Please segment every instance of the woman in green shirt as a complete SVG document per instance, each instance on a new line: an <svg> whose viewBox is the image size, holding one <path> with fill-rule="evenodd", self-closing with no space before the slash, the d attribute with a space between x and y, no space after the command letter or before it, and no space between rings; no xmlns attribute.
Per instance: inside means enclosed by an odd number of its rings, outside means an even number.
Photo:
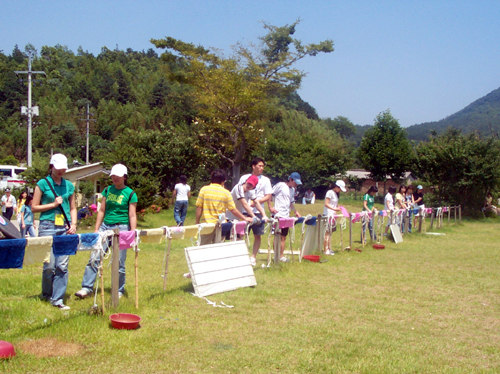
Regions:
<svg viewBox="0 0 500 374"><path fill-rule="evenodd" d="M102 193L102 199L100 208L97 214L95 233L117 228L121 231L132 231L136 229L137 223L136 213L137 197L135 193L130 187L126 186L127 174L127 168L121 164L117 164L112 167L110 175L113 185L106 188ZM97 276L97 272L100 265L100 252L93 252L85 270L82 283L82 289L75 293L76 296L82 299L92 294L95 281ZM125 266L127 250L120 250L119 279L119 297L122 296L125 290Z"/></svg>
<svg viewBox="0 0 500 374"><path fill-rule="evenodd" d="M77 211L74 196L74 187L72 183L63 178L63 176L68 168L67 163L67 158L61 154L55 154L51 157L50 164L50 174L45 178L39 181L35 189L32 204L32 213L40 213L39 231L38 236L72 235L76 233ZM44 261L42 279L42 298L49 299L52 305L63 310L70 310L69 306L64 305L63 300L66 290L68 282L68 271L69 255L59 256L55 257L51 250L49 263Z"/></svg>
<svg viewBox="0 0 500 374"><path fill-rule="evenodd" d="M363 198L363 211L370 212L374 213L374 195L378 192L378 188L374 185L369 188L369 189ZM365 234L366 230L366 223L368 220L368 225L370 236L371 238L373 230L372 220L367 217L363 220L361 240L362 243L366 243L366 238Z"/></svg>

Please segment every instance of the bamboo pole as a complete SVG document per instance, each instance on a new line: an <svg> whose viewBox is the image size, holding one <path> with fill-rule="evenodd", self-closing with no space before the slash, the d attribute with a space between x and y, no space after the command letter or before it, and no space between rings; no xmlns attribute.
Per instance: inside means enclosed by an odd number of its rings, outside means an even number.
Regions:
<svg viewBox="0 0 500 374"><path fill-rule="evenodd" d="M352 213L348 212L349 226L349 247L351 250L352 246L352 223L351 214Z"/></svg>
<svg viewBox="0 0 500 374"><path fill-rule="evenodd" d="M103 316L105 313L105 302L104 291L104 287L103 270L104 270L103 263L103 259L101 259L101 265L99 269L100 274L101 290L101 296L102 310Z"/></svg>
<svg viewBox="0 0 500 374"><path fill-rule="evenodd" d="M171 248L171 238L167 238L168 242L166 258L165 265L164 275L164 279L163 290L166 291L167 281L168 271L169 259Z"/></svg>
<svg viewBox="0 0 500 374"><path fill-rule="evenodd" d="M119 259L120 255L119 244L119 228L112 229L114 233L113 235L112 258L112 278L111 276L112 282L111 292L112 300L112 307L116 309L119 305Z"/></svg>
<svg viewBox="0 0 500 374"><path fill-rule="evenodd" d="M135 306L137 310L139 307L139 289L138 270L138 252L137 247L133 248L135 249Z"/></svg>

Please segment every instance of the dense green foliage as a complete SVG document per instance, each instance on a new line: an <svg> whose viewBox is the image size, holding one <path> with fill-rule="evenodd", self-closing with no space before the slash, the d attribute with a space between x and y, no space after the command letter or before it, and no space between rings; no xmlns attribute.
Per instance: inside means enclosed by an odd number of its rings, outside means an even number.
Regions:
<svg viewBox="0 0 500 374"><path fill-rule="evenodd" d="M358 156L364 168L369 171L373 179L377 181L385 181L388 176L392 179L400 180L408 169L410 165L412 156L412 150L404 129L400 126L398 121L393 117L388 109L378 115L375 120L375 125L366 132L358 150Z"/></svg>
<svg viewBox="0 0 500 374"><path fill-rule="evenodd" d="M301 173L303 185L312 188L327 185L331 176L344 173L351 166L351 160L348 153L348 146L338 133L327 126L323 122L307 119L301 112L284 111L281 116L277 117L275 122L270 123L266 133L266 142L258 152L267 160L266 173L276 180L286 179L289 174L295 171Z"/></svg>
<svg viewBox="0 0 500 374"><path fill-rule="evenodd" d="M410 139L425 140L429 134L439 134L446 125L463 128L465 134L475 129L484 137L446 134L444 139L460 142L461 148L440 156L436 144L449 145L438 136L418 146L416 159L411 163L414 154L405 132L388 110L377 115L374 126L356 126L346 117L320 119L314 108L300 98L297 92L305 73L292 66L302 58L333 51L333 42L328 40L315 44L304 45L294 36L298 22L281 27L264 24L267 34L260 38L256 48L236 43L232 56L227 57L217 52L171 38L152 40L155 46L166 49L160 57L153 49L141 51L102 48L97 57L79 48L76 54L64 46L43 46L38 53L31 44L22 51L16 45L10 56L0 52L0 157L6 165L25 161L27 143L26 120L20 113L20 105L26 105L27 86L14 74L15 70L26 70L29 54L33 54L32 69L46 72L47 78L37 77L33 87L33 104L40 106L40 117L35 117L33 133L34 166L24 173L30 187L47 174L49 154L53 151L66 154L70 161L85 159L85 109L89 103L92 121L90 125L90 162L102 161L107 168L119 161L129 166L129 184L138 192L141 209L160 197L165 198L181 174L186 174L195 190L205 183L212 168L225 168L235 183L239 174L250 170L249 161L256 156L264 157L268 163L266 173L275 180L283 179L292 171L300 172L307 187L319 188L354 165L368 169L375 179L400 178L405 171L411 170L435 188L437 200L466 205L468 210L477 209L486 192L500 188L500 182L487 173L497 171L494 160L498 159L498 127L500 88L443 121L408 128ZM456 179L455 188L469 188L467 201L452 194L446 185L448 178ZM488 175L477 183L480 174ZM350 181L357 188L360 181Z"/></svg>
<svg viewBox="0 0 500 374"><path fill-rule="evenodd" d="M433 188L433 193L437 199L438 205L462 205L464 211L471 214L480 211L487 191L494 192L500 185L500 142L494 138L482 139L474 133L465 135L456 129L450 129L443 134L432 137L429 142L423 142L418 145L416 167L419 177Z"/></svg>

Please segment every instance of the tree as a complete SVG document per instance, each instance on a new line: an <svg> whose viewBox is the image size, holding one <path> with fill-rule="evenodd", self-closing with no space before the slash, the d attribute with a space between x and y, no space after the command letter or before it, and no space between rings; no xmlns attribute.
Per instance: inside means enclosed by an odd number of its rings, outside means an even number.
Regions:
<svg viewBox="0 0 500 374"><path fill-rule="evenodd" d="M484 201L487 192L496 191L500 186L500 141L494 138L482 139L475 133L464 135L459 129L449 128L443 135L433 135L428 142L421 142L416 149L417 154L416 163L416 171L419 177L433 188L433 192L439 204L461 205L466 213L470 214L479 213Z"/></svg>
<svg viewBox="0 0 500 374"><path fill-rule="evenodd" d="M254 53L247 47L238 44L233 57L225 58L206 49L168 37L162 40L150 40L156 47L169 50L162 55L162 59L170 64L170 78L193 86L198 109L200 115L194 123L206 145L232 166L233 181L237 181L240 173L240 166L244 158L263 139L264 125L272 112L273 96L293 92L299 87L304 73L292 68L293 64L307 56L314 56L321 52L333 52L333 42L329 40L316 44L303 45L299 40L292 38L298 21L290 26L279 27L263 24L269 33L261 38L261 47Z"/></svg>
<svg viewBox="0 0 500 374"><path fill-rule="evenodd" d="M109 167L117 163L122 163L128 167L128 183L138 195L138 207L143 208L150 205L157 194L164 194L166 189L173 186L182 173L190 176L193 180L197 180L201 176L206 177L207 170L211 170L213 164L211 163L212 157L205 153L204 147L186 130L162 126L157 130L146 130L139 132L129 129L125 130L113 143L109 152L101 155L101 159L105 160L105 166Z"/></svg>
<svg viewBox="0 0 500 374"><path fill-rule="evenodd" d="M352 122L346 117L341 116L337 116L337 117L333 119L329 118L323 119L327 126L332 129L336 131L343 139L347 139L351 136L356 134L356 128Z"/></svg>
<svg viewBox="0 0 500 374"><path fill-rule="evenodd" d="M330 130L321 122L308 119L303 113L295 111L282 111L276 121L270 124L266 132L267 136L266 141L258 150L258 154L262 156L267 161L266 174L277 179L283 179L296 170L301 174L303 184L308 187L315 188L327 184L332 176L342 174L350 167L351 161L345 142L337 133Z"/></svg>
<svg viewBox="0 0 500 374"><path fill-rule="evenodd" d="M386 181L388 176L394 180L401 180L411 164L412 158L412 149L404 130L399 124L398 120L393 117L389 109L377 115L374 126L365 132L358 151L358 157L363 167L370 172L371 177L377 181Z"/></svg>

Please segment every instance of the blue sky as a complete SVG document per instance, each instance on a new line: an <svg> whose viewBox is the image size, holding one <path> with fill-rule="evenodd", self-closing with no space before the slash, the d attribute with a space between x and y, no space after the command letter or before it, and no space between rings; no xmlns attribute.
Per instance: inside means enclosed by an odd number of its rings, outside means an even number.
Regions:
<svg viewBox="0 0 500 374"><path fill-rule="evenodd" d="M336 51L303 60L296 66L308 73L299 94L316 109L320 117L345 116L358 125L372 124L376 115L387 109L405 126L443 119L500 86L500 0L463 1L459 0L381 1L331 0L304 1L218 0L151 1L113 0L87 1L2 0L0 16L0 50L9 55L16 44L22 49L29 42L39 50L43 46L65 45L76 53L78 47L97 55L102 47L141 50L152 48L149 40L168 36L230 53L230 46L238 42L257 42L257 38L265 34L260 20L278 26L292 23L298 18L302 19L295 36L306 44L332 38Z"/></svg>

